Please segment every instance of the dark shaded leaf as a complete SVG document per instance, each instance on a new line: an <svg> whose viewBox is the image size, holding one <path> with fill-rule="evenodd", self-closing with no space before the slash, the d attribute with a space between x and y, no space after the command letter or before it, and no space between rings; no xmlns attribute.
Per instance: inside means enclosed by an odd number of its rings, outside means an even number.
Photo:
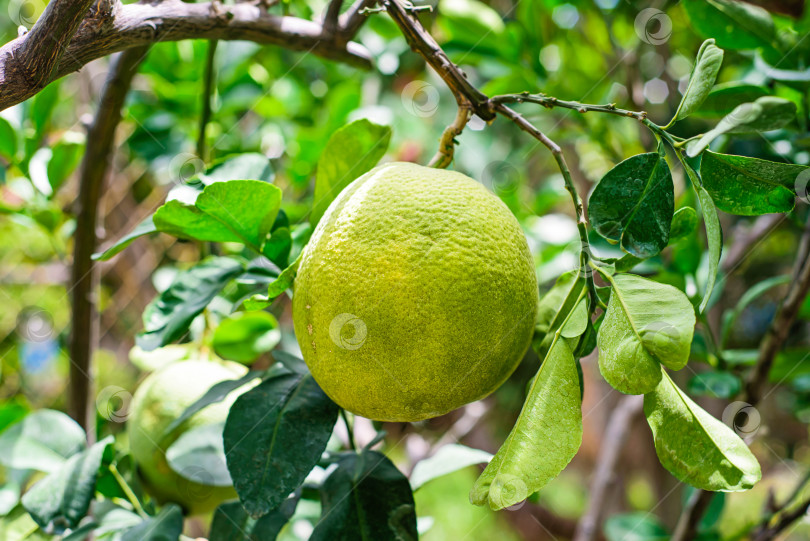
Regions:
<svg viewBox="0 0 810 541"><path fill-rule="evenodd" d="M121 541L178 541L183 529L183 515L180 507L175 504L171 503L163 507L158 515L150 518L123 533L121 537Z"/></svg>
<svg viewBox="0 0 810 541"><path fill-rule="evenodd" d="M689 381L687 385L688 390L691 394L701 396L708 396L714 398L722 398L729 399L736 395L741 389L741 380L736 376L727 372L701 372L693 376Z"/></svg>
<svg viewBox="0 0 810 541"><path fill-rule="evenodd" d="M203 261L190 269L178 274L171 285L148 305L143 315L144 323L144 331L136 337L136 344L145 351L150 351L167 344L182 337L188 330L189 325L194 318L203 311L210 302L228 282L240 274L244 269L243 264L235 259L226 257L214 257Z"/></svg>
<svg viewBox="0 0 810 541"><path fill-rule="evenodd" d="M776 40L776 29L772 18L768 12L761 8L747 3L725 0L683 0L682 4L688 13L691 23L704 38L715 38L718 45L723 48L737 50L764 47L771 47Z"/></svg>
<svg viewBox="0 0 810 541"><path fill-rule="evenodd" d="M375 451L366 450L361 454L349 454L337 461L337 467L324 482L321 488L322 515L311 536L309 541L372 541L383 540L414 541L418 538L414 500L407 478L383 455Z"/></svg>
<svg viewBox="0 0 810 541"><path fill-rule="evenodd" d="M696 230L699 221L695 209L691 207L682 207L675 212L672 222L670 231L669 240L671 242L678 240L691 234Z"/></svg>
<svg viewBox="0 0 810 541"><path fill-rule="evenodd" d="M768 89L761 86L743 83L732 82L718 85L714 87L698 110L693 113L694 116L718 118L726 115L740 105L744 103L752 102L761 97L769 95Z"/></svg>
<svg viewBox="0 0 810 541"><path fill-rule="evenodd" d="M636 155L618 164L605 175L593 191L589 201L588 212L591 224L598 233L607 239L619 243L625 251L642 259L656 255L667 245L674 209L674 188L670 171L665 159L658 152Z"/></svg>
<svg viewBox="0 0 810 541"><path fill-rule="evenodd" d="M270 541L275 540L282 529L292 516L298 502L297 498L288 498L278 509L258 519L250 517L239 502L228 502L219 506L214 514L208 539L212 541Z"/></svg>
<svg viewBox="0 0 810 541"><path fill-rule="evenodd" d="M668 541L671 536L655 516L647 512L639 512L635 513L622 514L609 517L605 522L604 529L605 537L610 541Z"/></svg>
<svg viewBox="0 0 810 541"><path fill-rule="evenodd" d="M267 380L239 397L231 408L224 431L224 442L228 468L243 506L250 515L257 518L277 508L301 484L320 458L325 449L338 415L338 408L323 392L310 375L283 374Z"/></svg>

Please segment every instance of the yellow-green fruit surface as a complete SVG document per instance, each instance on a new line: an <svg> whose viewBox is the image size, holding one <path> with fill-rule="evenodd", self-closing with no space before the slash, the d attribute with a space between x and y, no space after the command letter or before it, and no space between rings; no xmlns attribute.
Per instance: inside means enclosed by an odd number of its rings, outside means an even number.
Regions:
<svg viewBox="0 0 810 541"><path fill-rule="evenodd" d="M192 481L173 471L166 460L165 452L183 433L195 427L224 422L231 406L241 392L234 391L223 401L207 406L163 438L161 436L173 421L217 383L241 377L247 373L247 367L235 363L198 360L189 360L172 363L147 376L133 395L127 427L131 452L149 492L161 503L169 501L180 504L193 515L213 511L221 502L236 498L236 494L232 487L212 486ZM205 472L201 469L187 473L192 477L204 480Z"/></svg>
<svg viewBox="0 0 810 541"><path fill-rule="evenodd" d="M393 163L380 166L359 178L341 192L322 217L303 253L294 288L293 309L295 332L305 360L319 386L340 406L364 417L385 421L414 421L438 416L490 394L511 375L530 344L539 297L533 261L522 229L507 207L482 185L463 174L406 163Z"/></svg>

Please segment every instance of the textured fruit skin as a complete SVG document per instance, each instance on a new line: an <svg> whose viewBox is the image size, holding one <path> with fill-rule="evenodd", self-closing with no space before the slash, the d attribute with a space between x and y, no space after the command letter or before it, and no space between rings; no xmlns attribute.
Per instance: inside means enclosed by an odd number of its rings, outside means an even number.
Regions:
<svg viewBox="0 0 810 541"><path fill-rule="evenodd" d="M482 185L460 173L405 163L391 163L376 168L349 185L333 202L317 226L303 254L295 283L293 309L295 332L306 363L321 388L341 407L367 418L384 421L415 421L438 416L490 394L508 378L524 355L531 341L538 300L538 291L533 260L521 228L509 209Z"/></svg>
<svg viewBox="0 0 810 541"><path fill-rule="evenodd" d="M149 492L160 502L172 501L181 505L192 514L200 514L213 511L221 502L236 498L236 494L232 487L222 487L208 486L188 480L172 470L166 460L165 451L186 431L199 426L224 422L231 406L240 393L234 392L221 402L206 407L161 440L161 437L170 424L211 387L220 381L239 378L247 374L247 368L240 364L198 360L188 360L173 363L147 376L133 395L127 427L131 452Z"/></svg>

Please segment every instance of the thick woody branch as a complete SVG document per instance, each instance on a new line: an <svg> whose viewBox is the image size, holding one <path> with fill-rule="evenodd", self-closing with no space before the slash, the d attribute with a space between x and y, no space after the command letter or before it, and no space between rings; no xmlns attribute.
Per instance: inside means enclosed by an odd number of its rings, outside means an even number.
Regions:
<svg viewBox="0 0 810 541"><path fill-rule="evenodd" d="M4 79L19 79L26 85L33 87L37 91L45 87L50 81L54 72L84 17L94 0L56 0L49 3L40 17L29 32L19 39L19 45L14 52L14 62L0 64L0 76Z"/></svg>
<svg viewBox="0 0 810 541"><path fill-rule="evenodd" d="M61 59L52 66L28 66L21 63L21 53L27 50L33 31L0 47L0 111L34 95L49 82L79 69L90 61L117 52L158 42L193 39L245 40L280 46L291 50L311 53L324 58L340 61L360 67L369 68L372 62L370 54L362 45L354 42L339 44L337 40L324 38L322 26L318 23L294 17L270 15L258 5L243 3L224 5L218 2L202 3L185 3L178 0L164 0L158 3L116 4L106 10L91 10L90 18L83 20ZM51 40L53 32L60 31L61 26L54 26L45 20L42 32L46 33L45 41ZM28 77L21 76L22 70L28 70Z"/></svg>
<svg viewBox="0 0 810 541"><path fill-rule="evenodd" d="M95 416L92 407L92 371L91 360L97 336L97 321L95 292L97 280L91 257L97 245L96 232L99 202L104 179L107 175L113 151L115 131L121 119L121 112L130 84L139 64L146 54L146 46L127 50L118 56L111 67L94 121L88 130L87 143L80 170L80 182L70 286L72 298L71 331L69 350L71 361L68 400L68 413L87 431L88 437L92 438Z"/></svg>

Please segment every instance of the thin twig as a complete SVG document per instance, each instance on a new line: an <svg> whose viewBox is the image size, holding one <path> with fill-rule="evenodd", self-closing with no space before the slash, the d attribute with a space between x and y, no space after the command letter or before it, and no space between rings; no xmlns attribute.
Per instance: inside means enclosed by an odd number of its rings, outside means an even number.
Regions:
<svg viewBox="0 0 810 541"><path fill-rule="evenodd" d="M330 37L334 36L338 28L340 12L343 4L343 0L330 0L323 22L323 35L326 37Z"/></svg>
<svg viewBox="0 0 810 541"><path fill-rule="evenodd" d="M604 434L595 472L589 488L589 501L587 509L578 523L577 528L573 537L573 541L593 541L599 533L608 494L616 479L616 468L621 451L625 443L633 422L642 411L643 397L639 395L629 395L624 397L612 412Z"/></svg>
<svg viewBox="0 0 810 541"><path fill-rule="evenodd" d="M775 538L792 524L803 517L807 515L808 509L810 509L810 499L806 499L796 508L789 512L782 514L778 521L772 526L764 529L753 537L753 541L768 541Z"/></svg>
<svg viewBox="0 0 810 541"><path fill-rule="evenodd" d="M462 132L471 118L471 112L469 102L458 107L457 114L454 122L445 129L440 140L439 147L436 153L427 166L439 168L446 168L452 163L454 156L456 139Z"/></svg>
<svg viewBox="0 0 810 541"><path fill-rule="evenodd" d="M114 146L115 132L121 118L121 111L132 79L140 62L144 58L147 47L128 49L119 55L112 64L94 121L88 131L87 142L80 170L80 183L74 240L74 249L69 288L72 295L71 311L70 366L67 412L85 429L90 440L94 439L95 412L92 408L93 389L91 360L97 337L96 287L97 277L91 257L97 246L96 230L98 219L98 208L103 182L107 175Z"/></svg>
<svg viewBox="0 0 810 541"><path fill-rule="evenodd" d="M207 56L204 75L200 120L197 144L197 154L202 161L207 161L206 152L206 134L207 126L210 121L214 86L214 65L218 40L209 40L208 45Z"/></svg>
<svg viewBox="0 0 810 541"><path fill-rule="evenodd" d="M378 0L357 0L339 19L339 24L340 30L338 35L341 39L347 36L355 36L366 20L368 16L365 10L375 5Z"/></svg>

